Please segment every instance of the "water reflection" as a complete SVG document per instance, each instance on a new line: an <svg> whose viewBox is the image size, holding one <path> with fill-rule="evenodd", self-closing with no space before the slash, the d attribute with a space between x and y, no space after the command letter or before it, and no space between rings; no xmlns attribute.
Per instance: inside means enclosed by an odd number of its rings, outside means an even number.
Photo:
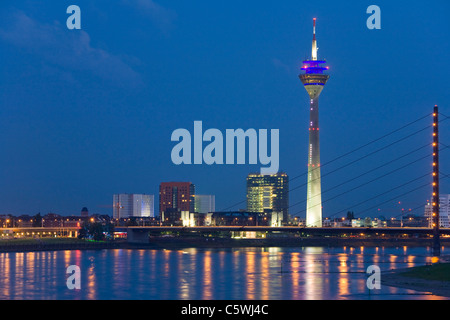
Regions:
<svg viewBox="0 0 450 320"><path fill-rule="evenodd" d="M204 260L203 271L203 299L208 300L212 298L212 294L211 281L212 283L211 276L211 253L212 252L209 251L205 252L203 262Z"/></svg>
<svg viewBox="0 0 450 320"><path fill-rule="evenodd" d="M255 282L257 281L257 277L255 273L255 253L249 253L251 254L247 254L247 257L246 262L247 264L246 268L247 272L246 287L246 299L249 300L254 300L255 298Z"/></svg>
<svg viewBox="0 0 450 320"><path fill-rule="evenodd" d="M379 265L382 271L421 265L433 262L428 248L341 247L337 248L303 247L305 248L250 248L226 249L142 250L57 251L52 252L0 253L0 268L3 275L0 279L0 299L202 299L241 299L246 300L295 299L382 299L439 298L403 289L384 286L380 290L369 295L366 285L366 270L369 265ZM66 267L74 264L81 267L82 290L69 290L66 286Z"/></svg>
<svg viewBox="0 0 450 320"><path fill-rule="evenodd" d="M261 275L259 278L261 282L261 299L264 300L268 300L269 298L269 285L270 287L269 278L270 280L269 273L270 264L269 261L270 257L268 252L261 252L261 256L260 257L261 261L260 263L261 267L260 269Z"/></svg>

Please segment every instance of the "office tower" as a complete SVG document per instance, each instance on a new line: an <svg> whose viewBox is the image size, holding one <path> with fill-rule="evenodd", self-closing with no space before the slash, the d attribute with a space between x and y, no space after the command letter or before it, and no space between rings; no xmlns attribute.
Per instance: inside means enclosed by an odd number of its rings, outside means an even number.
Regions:
<svg viewBox="0 0 450 320"><path fill-rule="evenodd" d="M114 194L113 197L113 218L116 219L134 217L154 217L154 195L138 194Z"/></svg>
<svg viewBox="0 0 450 320"><path fill-rule="evenodd" d="M195 194L195 185L189 182L164 182L160 184L159 201L159 212L160 216L163 212L174 211L179 212L184 211L195 212L195 202L194 198Z"/></svg>
<svg viewBox="0 0 450 320"><path fill-rule="evenodd" d="M195 212L202 213L207 213L214 212L215 210L215 196L213 195L195 195Z"/></svg>
<svg viewBox="0 0 450 320"><path fill-rule="evenodd" d="M439 223L440 227L446 228L450 228L450 194L440 194L439 197ZM429 228L433 228L433 224L432 209L431 203L427 203L427 205L425 205L425 217L427 217L428 222L428 226Z"/></svg>
<svg viewBox="0 0 450 320"><path fill-rule="evenodd" d="M303 61L303 66L301 69L306 72L299 76L310 98L310 103L309 107L310 111L309 134L308 157L307 197L306 227L322 227L322 211L321 188L320 159L319 128L319 103L318 105L319 96L329 78L329 76L322 73L329 68L321 65L327 62L324 60L318 60L317 53L317 44L315 32L316 20L314 17L313 22L313 31L312 54L311 59Z"/></svg>
<svg viewBox="0 0 450 320"><path fill-rule="evenodd" d="M272 175L249 174L247 178L247 211L252 212L281 212L284 223L288 221L289 195L289 183L288 174L280 172Z"/></svg>

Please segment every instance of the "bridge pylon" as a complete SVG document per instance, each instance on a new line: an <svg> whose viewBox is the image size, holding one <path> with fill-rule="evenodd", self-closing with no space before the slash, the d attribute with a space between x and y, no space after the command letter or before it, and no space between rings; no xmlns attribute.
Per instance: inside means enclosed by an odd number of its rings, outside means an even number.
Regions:
<svg viewBox="0 0 450 320"><path fill-rule="evenodd" d="M439 203L440 203L439 186L439 133L438 126L439 128L438 113L438 107L436 104L433 111L433 142L432 144L433 148L432 179L433 177L432 188L432 214L433 240L433 256L440 256L440 220L439 216L440 212Z"/></svg>

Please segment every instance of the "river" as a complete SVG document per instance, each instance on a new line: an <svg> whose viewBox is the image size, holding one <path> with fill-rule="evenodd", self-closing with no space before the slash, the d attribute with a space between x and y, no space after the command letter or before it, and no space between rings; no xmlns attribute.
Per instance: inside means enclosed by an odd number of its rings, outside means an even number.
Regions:
<svg viewBox="0 0 450 320"><path fill-rule="evenodd" d="M39 299L66 300L70 299L181 300L277 300L396 299L445 299L431 294L381 285L381 289L369 291L366 285L368 265L378 265L382 271L422 265L431 262L430 249L406 247L389 248L385 247L348 247L326 248L319 247L285 248L267 248L199 249L165 250L133 250L125 249L54 251L11 253L0 253L0 299ZM72 264L80 267L80 289L68 290L66 269Z"/></svg>

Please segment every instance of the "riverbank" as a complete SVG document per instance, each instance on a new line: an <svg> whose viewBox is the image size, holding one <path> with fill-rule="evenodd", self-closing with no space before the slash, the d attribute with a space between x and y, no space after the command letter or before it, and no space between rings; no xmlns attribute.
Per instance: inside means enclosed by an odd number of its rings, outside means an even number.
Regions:
<svg viewBox="0 0 450 320"><path fill-rule="evenodd" d="M431 294L450 298L450 265L448 257L441 257L441 262L430 265L394 270L382 273L381 278L381 285L384 285L409 289L422 292L431 293Z"/></svg>
<svg viewBox="0 0 450 320"><path fill-rule="evenodd" d="M109 249L174 249L197 248L228 248L251 247L355 247L431 247L433 240L416 238L410 239L345 238L319 237L298 238L290 237L267 238L261 239L243 239L221 238L187 237L151 237L148 243L130 244L126 240L104 241L93 241L70 238L52 238L0 240L0 252L54 251L57 250L86 250ZM442 246L450 245L450 239L441 239Z"/></svg>
<svg viewBox="0 0 450 320"><path fill-rule="evenodd" d="M0 252L23 252L46 251L71 250L86 250L109 249L115 249L120 248L126 245L126 241L94 241L72 238L39 238L35 239L22 239L0 240Z"/></svg>

